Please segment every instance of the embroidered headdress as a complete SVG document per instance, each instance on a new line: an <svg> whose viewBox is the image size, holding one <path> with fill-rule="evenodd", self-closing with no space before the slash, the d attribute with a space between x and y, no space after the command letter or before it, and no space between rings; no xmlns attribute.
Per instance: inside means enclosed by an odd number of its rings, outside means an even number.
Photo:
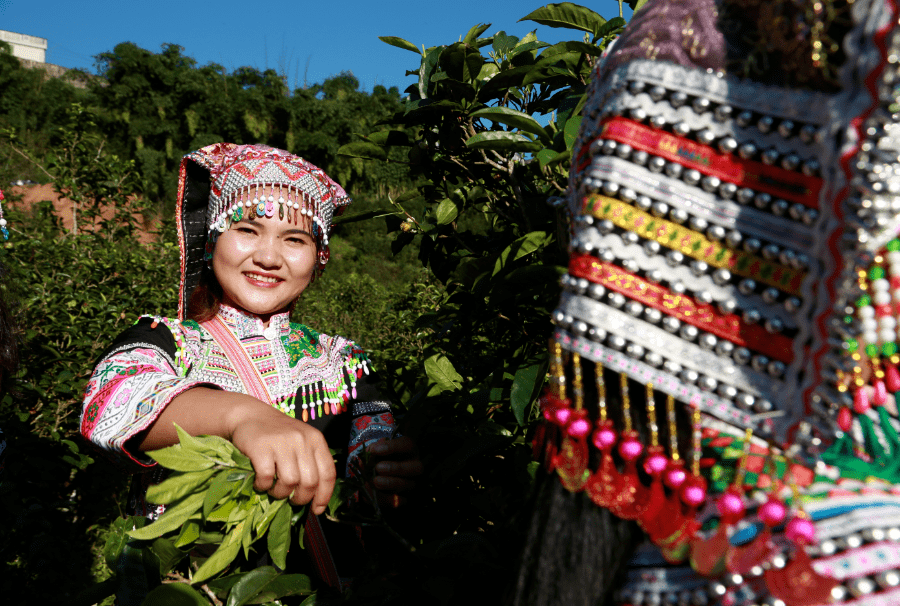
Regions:
<svg viewBox="0 0 900 606"><path fill-rule="evenodd" d="M647 3L596 69L575 151L566 204L573 219L570 264L558 310L551 359L554 386L542 399L544 419L535 446L569 491L586 491L597 504L638 523L670 562L689 560L697 572L718 579L703 599L730 605L757 604L763 595L786 604L817 604L869 595L900 604L900 575L881 574L900 567L900 477L898 317L900 313L900 47L896 0L691 0ZM871 544L894 540L892 566L875 565ZM680 413L693 429L691 438L678 438Z"/></svg>
<svg viewBox="0 0 900 606"><path fill-rule="evenodd" d="M200 274L214 247L218 235L247 214L285 219L298 223L306 217L311 223L318 250L317 273L322 270L329 257L329 237L333 217L340 215L351 201L343 189L321 170L305 160L288 152L263 145L240 145L219 142L184 156L181 164L178 197L176 209L181 255L181 280L179 296L179 317L183 318L191 292L198 282Z"/></svg>

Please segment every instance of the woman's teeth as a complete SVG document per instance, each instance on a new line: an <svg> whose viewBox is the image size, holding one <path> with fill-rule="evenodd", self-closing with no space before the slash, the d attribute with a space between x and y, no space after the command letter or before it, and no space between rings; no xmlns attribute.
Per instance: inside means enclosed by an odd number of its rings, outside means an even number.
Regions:
<svg viewBox="0 0 900 606"><path fill-rule="evenodd" d="M257 274L251 274L247 273L246 276L254 280L262 282L272 283L279 282L278 278L259 275Z"/></svg>

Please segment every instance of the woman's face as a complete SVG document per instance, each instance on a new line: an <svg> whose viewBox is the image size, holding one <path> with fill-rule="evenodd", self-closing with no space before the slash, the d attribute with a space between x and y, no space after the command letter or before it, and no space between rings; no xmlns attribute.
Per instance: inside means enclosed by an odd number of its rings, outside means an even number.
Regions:
<svg viewBox="0 0 900 606"><path fill-rule="evenodd" d="M223 303L259 316L267 323L272 314L287 310L311 282L316 265L317 253L315 240L311 233L311 222L306 217L298 224L276 217L255 217L235 223L218 238L213 255L213 271L223 291Z"/></svg>

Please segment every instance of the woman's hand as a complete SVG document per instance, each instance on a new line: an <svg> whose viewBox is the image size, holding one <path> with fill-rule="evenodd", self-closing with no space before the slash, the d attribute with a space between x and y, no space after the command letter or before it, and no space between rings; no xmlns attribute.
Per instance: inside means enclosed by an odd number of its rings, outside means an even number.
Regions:
<svg viewBox="0 0 900 606"><path fill-rule="evenodd" d="M255 490L268 492L272 497L279 499L290 496L290 501L298 505L310 503L312 513L317 515L324 512L334 489L336 478L334 461L323 434L314 427L290 417L266 404L265 409L256 410L241 421L237 422L231 436L232 443L250 459L256 473Z"/></svg>
<svg viewBox="0 0 900 606"><path fill-rule="evenodd" d="M375 475L373 481L373 486L378 492L379 504L395 508L405 502L402 494L411 490L415 485L414 479L423 473L424 467L418 456L414 441L408 437L401 437L392 439L383 439L370 446L367 450L376 462L374 469Z"/></svg>

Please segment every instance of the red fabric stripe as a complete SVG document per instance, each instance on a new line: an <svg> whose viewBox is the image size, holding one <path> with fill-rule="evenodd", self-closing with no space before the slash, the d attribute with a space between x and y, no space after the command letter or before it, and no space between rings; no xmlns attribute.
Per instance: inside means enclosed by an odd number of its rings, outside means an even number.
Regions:
<svg viewBox="0 0 900 606"><path fill-rule="evenodd" d="M711 147L669 133L626 118L616 117L602 123L600 137L628 144L633 147L678 163L690 169L695 169L704 174L805 205L817 209L819 193L822 185L822 179L804 175L800 173L718 152Z"/></svg>
<svg viewBox="0 0 900 606"><path fill-rule="evenodd" d="M573 276L585 278L674 317L736 344L764 354L773 359L788 363L793 360L792 341L783 335L769 333L763 326L745 323L737 314L723 314L711 305L700 303L688 296L676 294L664 287L644 279L618 266L601 261L589 255L573 255L570 261L569 272Z"/></svg>

